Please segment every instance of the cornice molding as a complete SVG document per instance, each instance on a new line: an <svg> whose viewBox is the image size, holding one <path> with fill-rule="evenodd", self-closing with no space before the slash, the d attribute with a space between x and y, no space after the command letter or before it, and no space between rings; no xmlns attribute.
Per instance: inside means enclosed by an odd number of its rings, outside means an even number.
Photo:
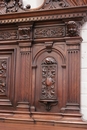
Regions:
<svg viewBox="0 0 87 130"><path fill-rule="evenodd" d="M63 21L69 18L70 19L75 18L76 21L76 18L79 18L79 21L83 24L87 19L87 6L84 6L80 7L67 8L61 9L54 9L49 11L45 10L34 11L28 12L30 11L18 13L13 13L0 15L0 24L15 23L23 22L27 22L32 21L30 22L39 21L45 20L43 21L52 20L56 20L54 19L62 20L63 18Z"/></svg>

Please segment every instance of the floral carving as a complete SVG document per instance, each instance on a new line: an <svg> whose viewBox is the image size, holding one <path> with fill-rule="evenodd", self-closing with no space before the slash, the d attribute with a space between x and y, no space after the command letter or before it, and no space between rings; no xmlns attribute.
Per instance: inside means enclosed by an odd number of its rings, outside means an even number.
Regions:
<svg viewBox="0 0 87 130"><path fill-rule="evenodd" d="M65 27L63 26L56 26L58 27L53 27L39 28L35 29L34 36L36 38L50 37L61 37L65 36Z"/></svg>
<svg viewBox="0 0 87 130"><path fill-rule="evenodd" d="M48 57L42 62L42 92L41 99L56 99L55 90L55 80L56 70L57 64L54 58Z"/></svg>
<svg viewBox="0 0 87 130"><path fill-rule="evenodd" d="M0 94L4 94L6 90L6 73L7 65L7 61L5 60L0 60Z"/></svg>
<svg viewBox="0 0 87 130"><path fill-rule="evenodd" d="M16 12L20 9L24 9L23 8L22 0L5 0L6 10L7 13L12 12Z"/></svg>
<svg viewBox="0 0 87 130"><path fill-rule="evenodd" d="M56 75L57 63L54 58L50 57L45 58L42 62L41 67L42 65L42 81L41 96L39 102L44 105L46 110L49 111L50 111L51 107L57 105L58 101L56 97L55 88L55 79Z"/></svg>
<svg viewBox="0 0 87 130"><path fill-rule="evenodd" d="M17 31L16 31L10 30L12 31L1 31L0 34L0 40L15 39L17 39Z"/></svg>

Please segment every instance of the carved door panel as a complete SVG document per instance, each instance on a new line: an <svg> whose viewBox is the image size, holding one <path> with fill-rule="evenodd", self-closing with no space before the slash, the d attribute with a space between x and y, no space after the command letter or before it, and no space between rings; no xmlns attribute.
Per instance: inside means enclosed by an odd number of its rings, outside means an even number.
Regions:
<svg viewBox="0 0 87 130"><path fill-rule="evenodd" d="M7 49L9 48L4 49L2 47L0 50L0 108L5 110L6 109L10 108L9 109L13 108L14 104L14 94L15 96L14 89L15 91L14 86L15 88L14 84L15 85L14 83L15 69L15 59L16 49L11 48Z"/></svg>
<svg viewBox="0 0 87 130"><path fill-rule="evenodd" d="M41 52L39 56L38 54L38 57L36 61L37 68L36 69L35 82L36 80L35 87L35 105L36 111L39 111L43 112L47 111L52 112L59 112L63 104L63 88L65 88L64 83L63 85L63 81L65 81L64 76L65 75L63 69L62 65L63 63L62 54L57 50L56 52L55 49L53 49L51 53L46 52L46 51L45 49L42 53ZM64 94L65 96L65 93Z"/></svg>

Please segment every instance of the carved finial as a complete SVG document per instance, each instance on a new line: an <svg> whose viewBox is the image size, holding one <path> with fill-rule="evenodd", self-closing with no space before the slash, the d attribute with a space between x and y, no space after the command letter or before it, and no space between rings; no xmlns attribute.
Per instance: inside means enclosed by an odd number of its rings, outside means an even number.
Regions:
<svg viewBox="0 0 87 130"><path fill-rule="evenodd" d="M69 21L67 24L67 35L71 37L78 36L78 26L76 22L74 21Z"/></svg>

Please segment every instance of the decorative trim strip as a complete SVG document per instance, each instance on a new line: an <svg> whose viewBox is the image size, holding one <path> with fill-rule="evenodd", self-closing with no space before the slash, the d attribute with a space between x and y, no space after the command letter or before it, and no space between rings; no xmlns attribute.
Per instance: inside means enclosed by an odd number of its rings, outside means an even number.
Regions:
<svg viewBox="0 0 87 130"><path fill-rule="evenodd" d="M86 13L71 13L73 14L68 14L56 15L42 16L34 17L22 18L12 19L6 20L8 19L4 20L0 20L0 24L14 23L24 22L35 21L49 20L59 19L66 18L71 18L78 17L82 17L86 16Z"/></svg>

